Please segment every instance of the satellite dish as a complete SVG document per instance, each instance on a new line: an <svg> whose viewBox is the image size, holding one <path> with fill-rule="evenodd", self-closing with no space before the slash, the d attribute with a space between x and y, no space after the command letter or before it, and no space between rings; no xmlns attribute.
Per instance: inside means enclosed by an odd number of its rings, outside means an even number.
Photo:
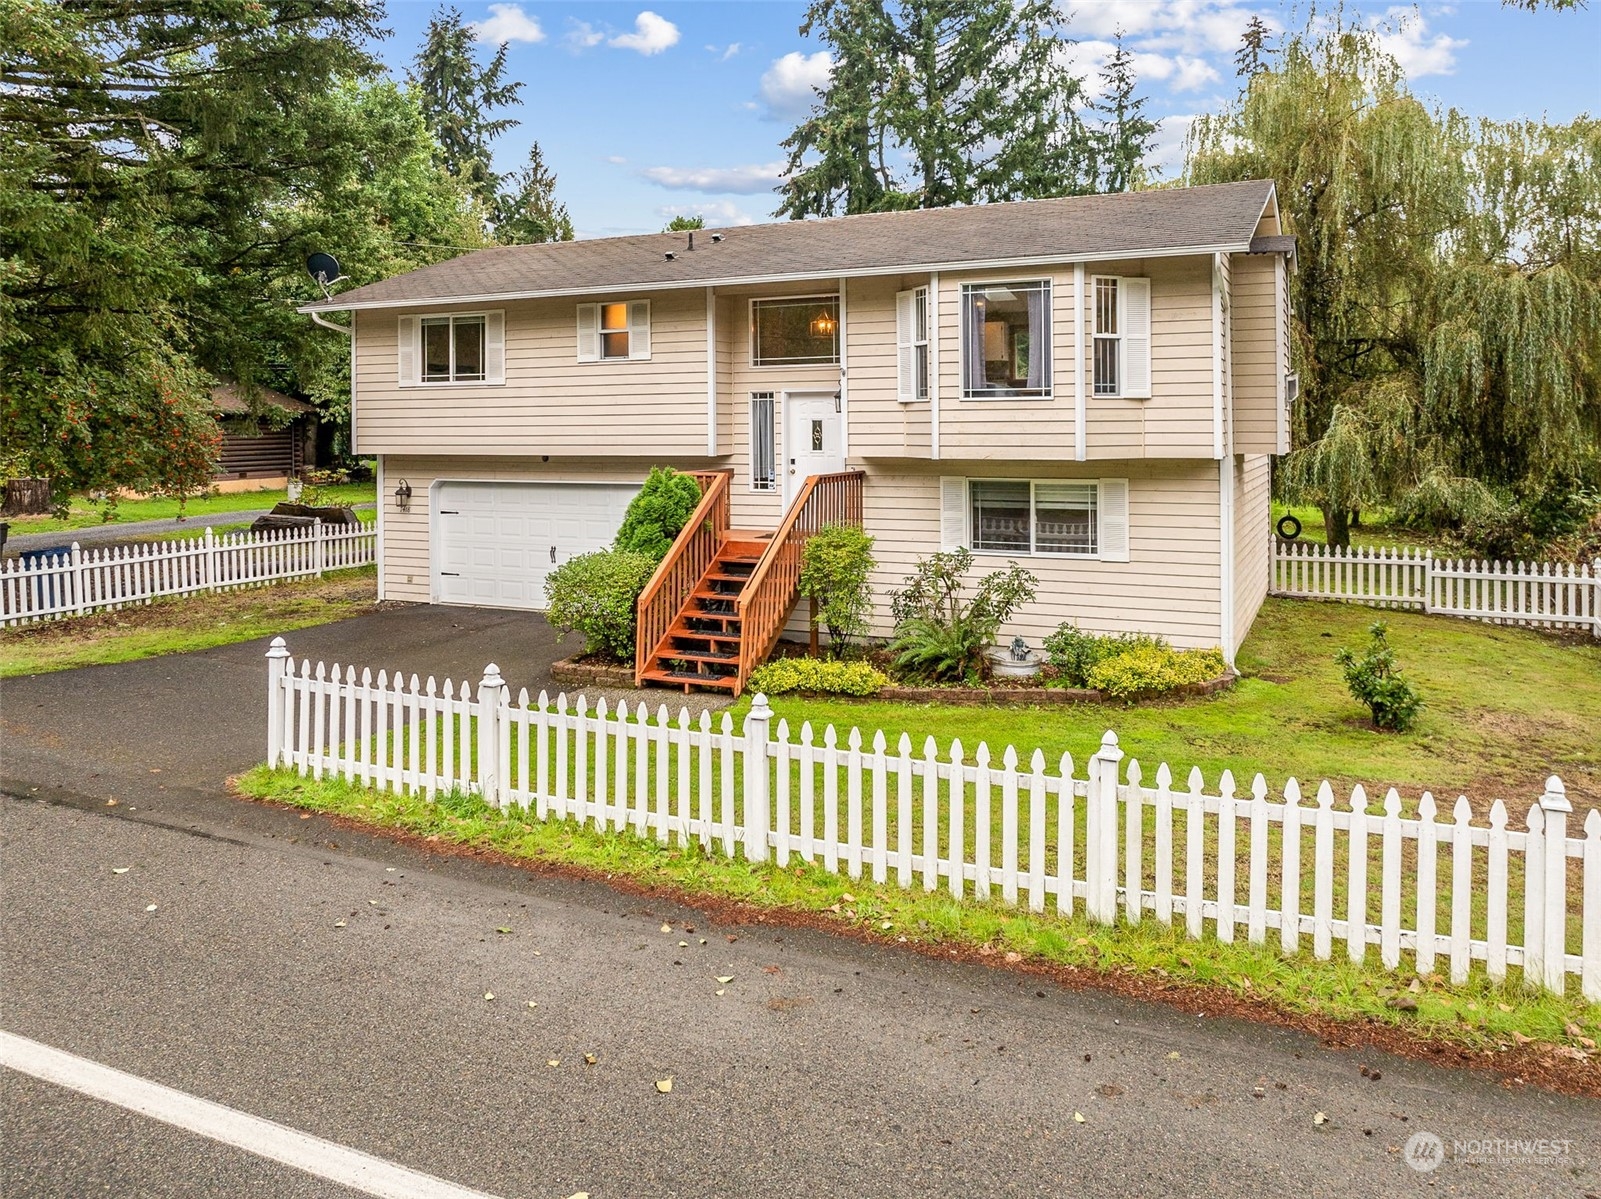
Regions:
<svg viewBox="0 0 1601 1199"><path fill-rule="evenodd" d="M316 252L307 257L306 266L311 277L324 287L341 278L340 265L333 255L323 252Z"/></svg>

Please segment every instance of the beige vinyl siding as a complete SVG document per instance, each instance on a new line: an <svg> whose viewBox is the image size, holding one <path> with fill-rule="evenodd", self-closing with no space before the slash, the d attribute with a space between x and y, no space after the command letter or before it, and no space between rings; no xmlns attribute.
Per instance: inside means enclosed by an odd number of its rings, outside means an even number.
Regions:
<svg viewBox="0 0 1601 1199"><path fill-rule="evenodd" d="M901 587L917 561L940 546L940 476L1058 479L1128 478L1130 495L1130 561L1125 563L1049 557L1017 557L1040 581L1037 598L1001 633L1003 642L1019 632L1035 645L1065 620L1095 632L1155 632L1182 647L1218 645L1221 616L1217 468L1213 462L1109 462L1068 467L1053 463L944 462L908 464L905 470L889 471L870 463L864 492L865 528L874 538L878 565L872 580L875 596L874 635L890 633L889 593ZM975 554L975 575L1006 566L1006 555Z"/></svg>
<svg viewBox="0 0 1601 1199"><path fill-rule="evenodd" d="M385 599L423 603L432 601L430 544L432 485L440 480L641 483L652 465L662 462L660 458L633 460L590 458L544 463L538 459L502 456L386 455L383 463L388 494L379 497L384 507L384 541L381 554ZM408 481L413 491L409 511L402 513L397 509L392 491L402 477ZM701 469L705 458L674 463L685 469ZM701 430L704 438L704 407Z"/></svg>
<svg viewBox="0 0 1601 1199"><path fill-rule="evenodd" d="M1232 320L1234 338L1232 347L1234 448L1245 455L1277 452L1281 379L1280 290L1277 283L1281 259L1276 255L1233 255Z"/></svg>
<svg viewBox="0 0 1601 1199"><path fill-rule="evenodd" d="M1087 357L1085 373L1087 453L1089 459L1211 457L1213 443L1212 300L1211 257L1191 256L1177 259L1155 259L1085 264L1085 291L1089 294L1093 275L1143 276L1151 279L1152 395L1148 400L1094 396L1091 360ZM1087 354L1093 331L1093 314L1086 295L1084 336ZM1071 393L1071 377L1062 377L1059 363L1059 376Z"/></svg>
<svg viewBox="0 0 1601 1199"><path fill-rule="evenodd" d="M898 398L896 294L901 291L929 286L927 275L853 279L847 283L846 334L849 458L854 461L866 458L927 457L929 453L931 409L930 401L902 402Z"/></svg>
<svg viewBox="0 0 1601 1199"><path fill-rule="evenodd" d="M705 289L649 294L651 309L651 358L647 361L577 362L576 300L513 301L495 307L505 312L506 380L503 385L429 385L401 388L398 380L398 311L357 312L355 438L363 453L387 454L445 452L516 456L529 454L704 455L706 442ZM452 311L449 307L408 310L409 316ZM485 305L455 308L483 312Z"/></svg>
<svg viewBox="0 0 1601 1199"><path fill-rule="evenodd" d="M1236 460L1234 510L1234 643L1236 648L1243 643L1268 592L1271 572L1271 550L1270 457L1265 454L1245 454Z"/></svg>

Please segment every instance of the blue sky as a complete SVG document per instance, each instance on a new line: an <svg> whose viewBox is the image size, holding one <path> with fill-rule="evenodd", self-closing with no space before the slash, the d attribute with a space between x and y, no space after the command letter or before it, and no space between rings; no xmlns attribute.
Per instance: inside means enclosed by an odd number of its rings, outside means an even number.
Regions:
<svg viewBox="0 0 1601 1199"><path fill-rule="evenodd" d="M505 171L521 165L530 140L538 138L581 238L657 230L674 214L703 214L711 225L769 220L775 202L771 191L784 157L779 144L809 105L812 85L827 78L828 53L797 32L806 4L739 0L722 3L554 3L463 0L457 5L487 43L508 42L511 74L525 83L519 126L497 142L497 164ZM1387 43L1408 70L1415 91L1473 115L1504 119L1522 115L1564 121L1594 108L1601 63L1601 4L1575 12L1525 12L1503 8L1498 0L1470 0L1446 5L1346 4L1389 30ZM1215 110L1235 92L1232 54L1253 11L1276 27L1299 24L1295 6L1227 0L1078 0L1068 30L1079 40L1079 71L1092 79L1116 28L1125 29L1152 112L1165 120L1156 158L1176 167L1184 129L1193 113ZM397 76L410 64L436 2L389 0L390 36L377 50Z"/></svg>

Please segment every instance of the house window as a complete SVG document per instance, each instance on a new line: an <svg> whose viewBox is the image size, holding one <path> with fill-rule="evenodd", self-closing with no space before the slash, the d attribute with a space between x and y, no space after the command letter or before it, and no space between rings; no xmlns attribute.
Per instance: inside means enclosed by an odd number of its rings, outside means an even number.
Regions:
<svg viewBox="0 0 1601 1199"><path fill-rule="evenodd" d="M837 364L839 360L839 299L837 295L815 297L757 300L752 303L752 364L756 366Z"/></svg>
<svg viewBox="0 0 1601 1199"><path fill-rule="evenodd" d="M1145 278L1095 276L1092 281L1092 391L1095 396L1146 398L1151 395L1151 281Z"/></svg>
<svg viewBox="0 0 1601 1199"><path fill-rule="evenodd" d="M577 357L580 362L646 360L651 357L650 302L643 300L622 302L583 303L577 307Z"/></svg>
<svg viewBox="0 0 1601 1199"><path fill-rule="evenodd" d="M929 291L926 287L897 293L898 398L904 402L929 399L930 335Z"/></svg>
<svg viewBox="0 0 1601 1199"><path fill-rule="evenodd" d="M422 382L472 382L485 380L485 318L480 315L428 317L421 320L421 335L423 354Z"/></svg>
<svg viewBox="0 0 1601 1199"><path fill-rule="evenodd" d="M991 285L964 285L962 292L962 341L964 396L971 398L1048 398L1052 387L1051 348L1051 288L1049 280Z"/></svg>
<svg viewBox="0 0 1601 1199"><path fill-rule="evenodd" d="M770 492L776 490L776 461L774 393L770 392L751 393L750 404L751 465L751 487L753 491Z"/></svg>
<svg viewBox="0 0 1601 1199"><path fill-rule="evenodd" d="M970 480L968 484L971 542L974 550L1023 555L1094 556L1098 553L1098 484L1091 483L1027 482Z"/></svg>

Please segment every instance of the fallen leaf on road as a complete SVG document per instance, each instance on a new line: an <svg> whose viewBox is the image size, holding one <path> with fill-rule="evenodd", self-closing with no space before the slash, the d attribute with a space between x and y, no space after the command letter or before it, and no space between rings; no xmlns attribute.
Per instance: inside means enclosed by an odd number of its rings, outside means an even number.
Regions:
<svg viewBox="0 0 1601 1199"><path fill-rule="evenodd" d="M666 933L672 933L672 925L664 923L661 927L661 932Z"/></svg>
<svg viewBox="0 0 1601 1199"><path fill-rule="evenodd" d="M158 905L152 903L148 905L145 910L147 913L154 912L158 909Z"/></svg>
<svg viewBox="0 0 1601 1199"><path fill-rule="evenodd" d="M590 1199L589 1192L583 1191L574 1193L571 1197L570 1195L567 1199Z"/></svg>
<svg viewBox="0 0 1601 1199"><path fill-rule="evenodd" d="M536 950L531 952L533 952L533 956L542 956L541 951Z"/></svg>
<svg viewBox="0 0 1601 1199"><path fill-rule="evenodd" d="M720 988L715 991L715 995L720 997L726 995L726 989Z"/></svg>
<svg viewBox="0 0 1601 1199"><path fill-rule="evenodd" d="M1075 1111L1074 1116L1074 1122L1081 1124L1086 1123L1086 1119L1082 1113Z"/></svg>
<svg viewBox="0 0 1601 1199"><path fill-rule="evenodd" d="M347 927L347 921L342 919L334 923L334 927L338 928L342 928Z"/></svg>
<svg viewBox="0 0 1601 1199"><path fill-rule="evenodd" d="M112 868L112 873L118 875L123 874L128 872L130 868L126 867L120 868Z"/></svg>
<svg viewBox="0 0 1601 1199"><path fill-rule="evenodd" d="M118 806L119 801L115 799L108 799L105 806Z"/></svg>
<svg viewBox="0 0 1601 1199"><path fill-rule="evenodd" d="M497 927L496 932L499 934L510 934L513 930L508 927Z"/></svg>
<svg viewBox="0 0 1601 1199"><path fill-rule="evenodd" d="M673 1088L673 1079L671 1075L656 1082L655 1086L657 1091L664 1094L670 1093Z"/></svg>
<svg viewBox="0 0 1601 1199"><path fill-rule="evenodd" d="M492 1001L495 997L493 992L486 992L484 995L484 1001Z"/></svg>
<svg viewBox="0 0 1601 1199"><path fill-rule="evenodd" d="M1313 1121L1314 1125L1320 1127L1326 1124L1328 1120L1326 1113L1319 1111L1314 1114Z"/></svg>
<svg viewBox="0 0 1601 1199"><path fill-rule="evenodd" d="M1167 1059L1175 1061L1181 1060L1181 1054L1177 1051L1172 1051L1167 1054Z"/></svg>
<svg viewBox="0 0 1601 1199"><path fill-rule="evenodd" d="M716 981L721 984L726 984L733 981L733 976L716 976Z"/></svg>
<svg viewBox="0 0 1601 1199"><path fill-rule="evenodd" d="M597 1064L599 1058L593 1053L586 1053L584 1056L584 1060L586 1064L591 1065Z"/></svg>
<svg viewBox="0 0 1601 1199"><path fill-rule="evenodd" d="M537 1008L538 1006L537 1002L533 1001L528 1001L527 1005L530 1009Z"/></svg>
<svg viewBox="0 0 1601 1199"><path fill-rule="evenodd" d="M708 944L707 939L701 938L699 942L702 946Z"/></svg>
<svg viewBox="0 0 1601 1199"><path fill-rule="evenodd" d="M781 973L780 967L776 965L770 965L763 968L765 974L776 975Z"/></svg>
<svg viewBox="0 0 1601 1199"><path fill-rule="evenodd" d="M550 1059L547 1061L547 1065L552 1068L558 1068L561 1063L561 1059Z"/></svg>

